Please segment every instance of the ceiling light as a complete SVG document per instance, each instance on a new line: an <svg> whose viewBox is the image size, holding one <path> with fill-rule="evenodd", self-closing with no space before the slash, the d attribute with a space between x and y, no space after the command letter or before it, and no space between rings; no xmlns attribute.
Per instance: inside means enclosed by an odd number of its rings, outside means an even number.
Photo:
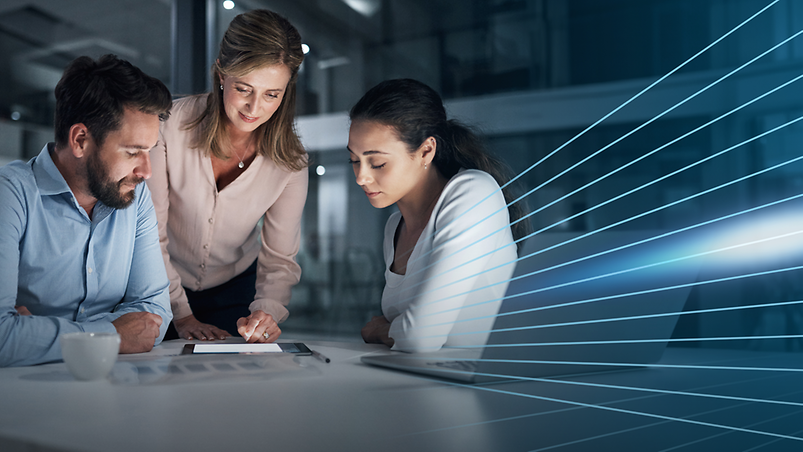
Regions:
<svg viewBox="0 0 803 452"><path fill-rule="evenodd" d="M362 15L366 17L371 17L381 8L381 4L380 0L341 0L345 3L355 11Z"/></svg>

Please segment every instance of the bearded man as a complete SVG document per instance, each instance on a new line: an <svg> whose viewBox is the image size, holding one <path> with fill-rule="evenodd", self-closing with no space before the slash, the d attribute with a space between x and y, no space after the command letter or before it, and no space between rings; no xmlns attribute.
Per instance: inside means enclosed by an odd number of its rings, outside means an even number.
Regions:
<svg viewBox="0 0 803 452"><path fill-rule="evenodd" d="M58 336L72 332L117 332L121 338L120 353L147 352L160 342L172 317L168 290L169 284L159 246L157 223L149 191L143 181L151 176L149 151L158 140L160 122L168 116L172 98L164 84L124 60L108 54L97 60L81 56L69 64L56 87L55 143L47 143L39 155L27 162L14 162L0 168L0 367L38 364L62 359Z"/></svg>

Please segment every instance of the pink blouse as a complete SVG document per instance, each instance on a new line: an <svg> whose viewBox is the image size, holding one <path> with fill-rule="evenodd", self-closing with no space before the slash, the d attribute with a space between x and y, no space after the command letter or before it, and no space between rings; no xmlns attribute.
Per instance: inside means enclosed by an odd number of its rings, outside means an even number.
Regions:
<svg viewBox="0 0 803 452"><path fill-rule="evenodd" d="M195 118L205 106L206 95L188 97L175 101L169 119L162 124L159 143L150 151L152 176L147 182L155 206L162 252L170 282L171 305L175 320L193 314L183 287L198 291L223 284L242 272L258 258L255 300L250 305L250 311L261 310L272 315L277 322L285 321L289 313L287 309L291 294L291 287L299 281L301 270L295 260L300 244L300 223L308 186L307 170L292 172L275 164L270 158L257 155L249 167L232 182L221 190L217 189L210 156L190 147L192 131L185 130L186 124ZM260 233L259 220L263 220Z"/></svg>

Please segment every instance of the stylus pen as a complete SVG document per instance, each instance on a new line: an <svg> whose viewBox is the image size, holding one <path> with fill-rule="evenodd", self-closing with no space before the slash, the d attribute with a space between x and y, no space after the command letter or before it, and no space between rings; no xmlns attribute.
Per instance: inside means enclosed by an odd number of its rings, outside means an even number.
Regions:
<svg viewBox="0 0 803 452"><path fill-rule="evenodd" d="M325 363L330 363L331 360L329 358L314 350L311 350L312 355L319 360Z"/></svg>

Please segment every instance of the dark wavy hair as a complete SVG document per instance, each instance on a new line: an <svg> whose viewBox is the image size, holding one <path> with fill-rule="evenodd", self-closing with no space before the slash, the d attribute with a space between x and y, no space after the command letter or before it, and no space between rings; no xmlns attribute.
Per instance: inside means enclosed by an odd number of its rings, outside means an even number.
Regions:
<svg viewBox="0 0 803 452"><path fill-rule="evenodd" d="M462 168L480 170L490 174L501 187L510 180L510 171L506 165L488 152L479 136L467 126L454 120L448 120L441 97L431 88L425 84L411 79L395 79L381 82L366 93L353 107L350 112L351 121L369 121L393 127L400 140L406 144L410 152L415 152L427 138L432 137L436 140L437 148L433 163L439 172L449 180ZM523 237L530 231L530 222L526 219L511 225L514 240ZM508 207L511 224L522 218L527 208L520 201ZM510 187L506 187L503 191L506 202L509 204L516 198Z"/></svg>
<svg viewBox="0 0 803 452"><path fill-rule="evenodd" d="M158 115L162 121L167 118L172 104L171 94L165 85L157 79L147 75L134 65L113 55L104 55L96 61L86 56L78 57L68 65L55 89L56 104L55 115L55 137L57 146L66 146L69 139L69 130L74 124L83 123L87 128L98 146L102 145L108 133L121 128L125 108L131 108L149 114Z"/></svg>

